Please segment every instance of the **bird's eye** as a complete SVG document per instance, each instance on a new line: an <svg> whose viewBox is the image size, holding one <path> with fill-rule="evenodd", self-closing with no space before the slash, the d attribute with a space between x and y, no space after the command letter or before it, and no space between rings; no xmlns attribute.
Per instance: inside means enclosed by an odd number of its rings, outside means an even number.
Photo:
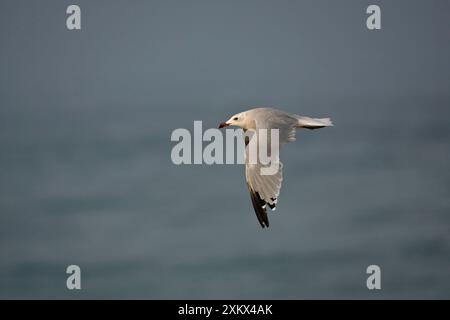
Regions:
<svg viewBox="0 0 450 320"><path fill-rule="evenodd" d="M233 120L237 121L238 119L238 117L235 117Z"/></svg>

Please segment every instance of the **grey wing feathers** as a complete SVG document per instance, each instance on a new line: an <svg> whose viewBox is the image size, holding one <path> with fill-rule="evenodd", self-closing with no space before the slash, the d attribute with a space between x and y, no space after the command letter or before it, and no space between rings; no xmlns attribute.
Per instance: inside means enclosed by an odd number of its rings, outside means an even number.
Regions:
<svg viewBox="0 0 450 320"><path fill-rule="evenodd" d="M281 146L288 142L294 141L296 140L295 135L298 124L298 120L296 115L292 115L275 109L267 108L259 108L257 112L257 116L255 119L256 129L279 129L279 136L280 146Z"/></svg>
<svg viewBox="0 0 450 320"><path fill-rule="evenodd" d="M267 217L266 206L268 206L273 210L275 210L282 182L282 164L280 161L279 165L279 169L277 173L272 175L261 175L261 164L246 164L246 177L248 188L250 193L253 206L259 222L263 228L269 226L269 222Z"/></svg>

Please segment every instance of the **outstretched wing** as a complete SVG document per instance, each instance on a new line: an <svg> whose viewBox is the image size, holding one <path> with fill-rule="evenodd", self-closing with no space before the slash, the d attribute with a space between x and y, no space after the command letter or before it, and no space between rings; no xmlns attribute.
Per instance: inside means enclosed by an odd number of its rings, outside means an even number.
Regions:
<svg viewBox="0 0 450 320"><path fill-rule="evenodd" d="M269 222L266 209L268 205L273 210L275 210L283 178L282 173L282 164L280 161L278 171L272 175L261 175L262 164L251 164L246 161L246 169L245 169L247 184L255 212L259 222L263 228L269 226Z"/></svg>
<svg viewBox="0 0 450 320"><path fill-rule="evenodd" d="M279 135L279 145L280 147L289 142L296 140L296 131L298 127L298 120L295 116L275 109L265 108L261 108L256 115L255 122L255 127L256 131L263 129L278 129ZM268 138L270 138L270 132L268 132Z"/></svg>
<svg viewBox="0 0 450 320"><path fill-rule="evenodd" d="M298 120L292 116L274 109L261 108L256 111L255 118L255 127L252 138L246 140L246 179L252 202L258 220L263 228L269 226L269 221L267 215L267 205L270 209L275 210L283 179L282 169L284 165L277 159L278 170L275 170L275 174L261 175L261 169L268 166L263 165L257 161L256 165L249 162L249 154L250 140L260 136L260 129L268 129L267 136L267 150L269 154L273 154L271 149L272 145L270 129L279 129L279 142L273 145L280 147L286 143L295 140L295 136Z"/></svg>

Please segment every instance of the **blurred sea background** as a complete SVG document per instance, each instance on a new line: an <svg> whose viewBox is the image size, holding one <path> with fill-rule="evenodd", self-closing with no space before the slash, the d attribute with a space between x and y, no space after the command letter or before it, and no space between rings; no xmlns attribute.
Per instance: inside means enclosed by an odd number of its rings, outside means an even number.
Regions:
<svg viewBox="0 0 450 320"><path fill-rule="evenodd" d="M1 1L0 5L0 299L26 298L261 299L350 298L450 298L450 40L449 1L173 1L78 1L82 14L82 31L68 31L65 25L67 1ZM270 214L270 229L261 229L253 212L241 165L174 165L170 159L172 130L179 128L193 129L193 120L203 120L203 129L215 127L232 115L253 106L274 106L286 111L314 117L332 117L335 127L297 133L297 140L283 149L284 180L277 212ZM382 30L370 31L365 27L367 5L378 4L382 10ZM66 266L78 264L82 271L82 291L71 291L66 289ZM366 287L366 267L373 264L381 266L383 289L370 291Z"/></svg>

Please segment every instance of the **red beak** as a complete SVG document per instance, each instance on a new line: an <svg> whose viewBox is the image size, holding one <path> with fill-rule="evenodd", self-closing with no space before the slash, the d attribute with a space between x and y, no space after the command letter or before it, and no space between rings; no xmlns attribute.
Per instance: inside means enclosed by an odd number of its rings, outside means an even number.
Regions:
<svg viewBox="0 0 450 320"><path fill-rule="evenodd" d="M221 123L220 122L219 128L223 128L228 126L231 125L225 122Z"/></svg>

